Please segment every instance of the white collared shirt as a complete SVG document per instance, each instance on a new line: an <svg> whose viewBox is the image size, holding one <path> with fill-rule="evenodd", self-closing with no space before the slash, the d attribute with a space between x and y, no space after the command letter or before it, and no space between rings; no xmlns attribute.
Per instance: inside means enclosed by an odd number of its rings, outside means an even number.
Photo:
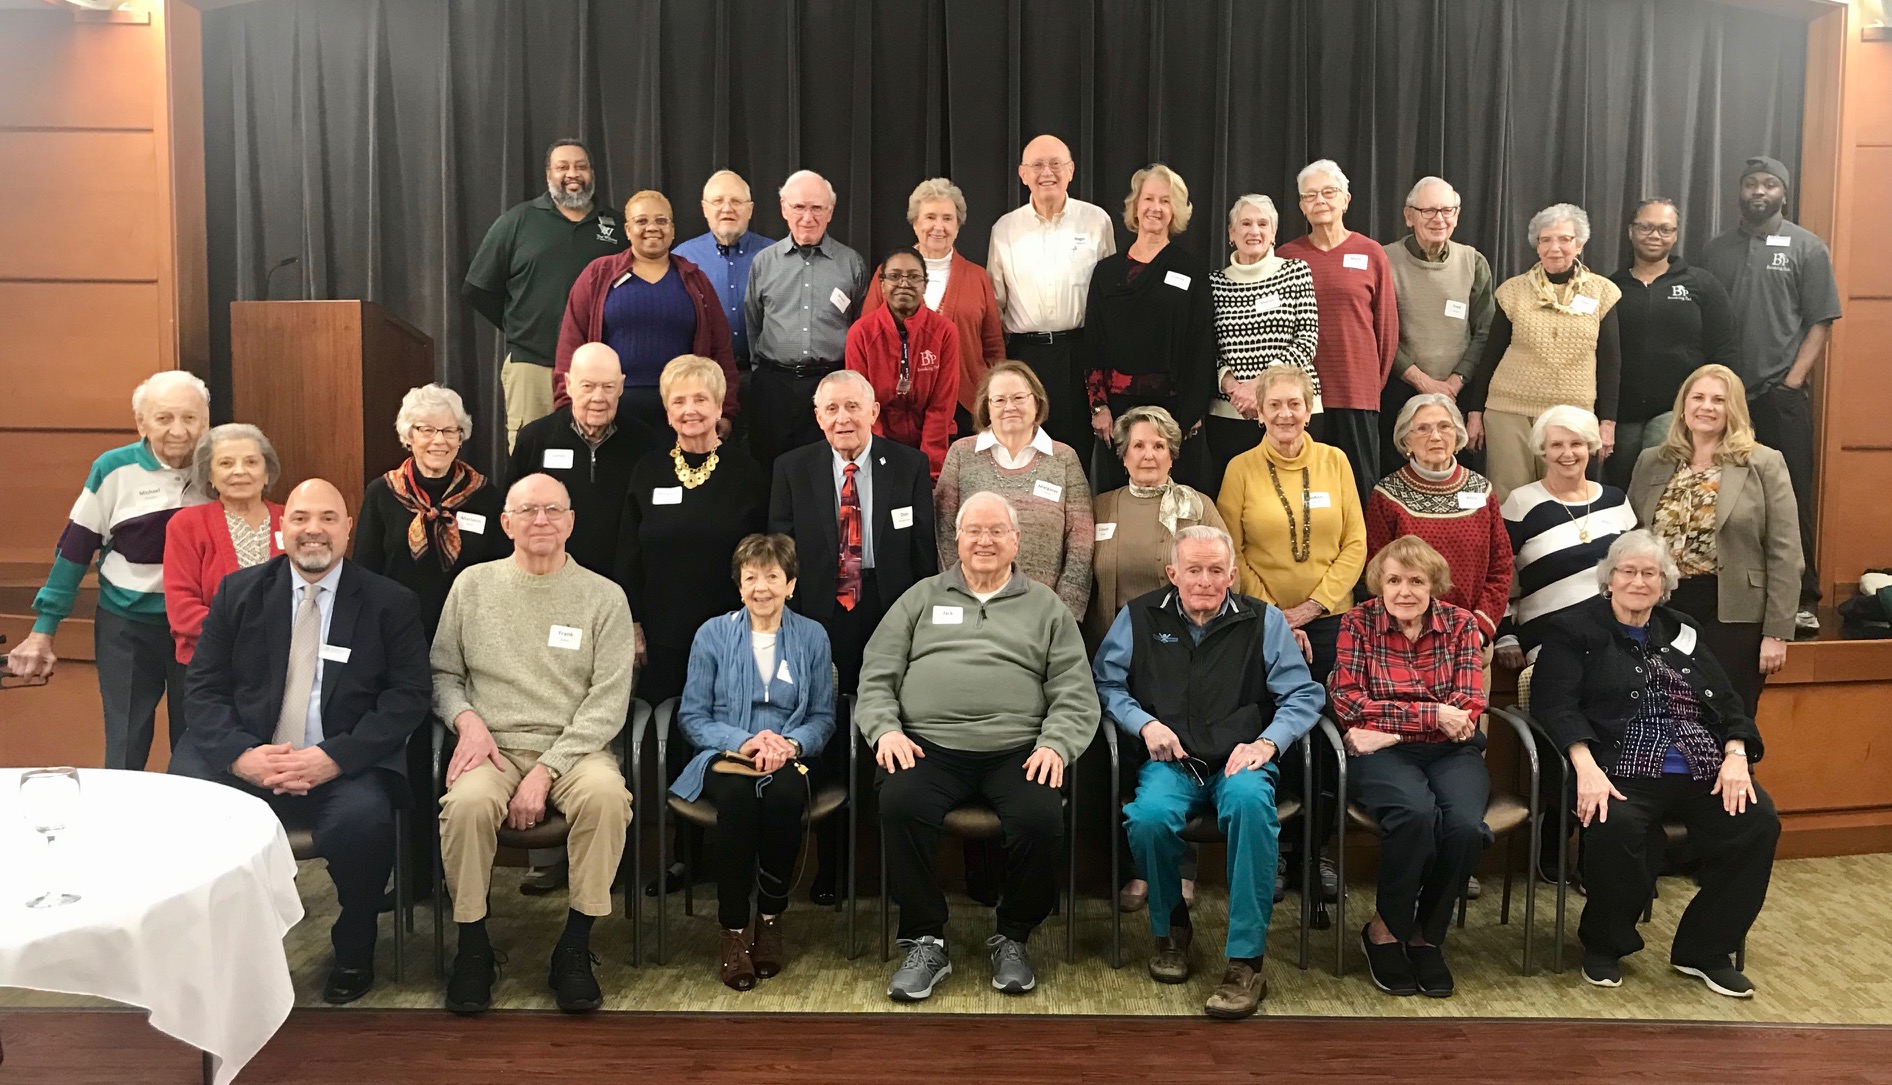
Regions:
<svg viewBox="0 0 1892 1085"><path fill-rule="evenodd" d="M1038 452L1048 457L1054 452L1052 439L1041 426L1026 447L1015 457L998 441L994 433L989 430L980 432L975 439L975 452L991 449L995 460L1001 468L1012 470L1022 469L1030 464Z"/></svg>
<svg viewBox="0 0 1892 1085"><path fill-rule="evenodd" d="M1000 216L991 229L987 267L1006 332L1063 332L1083 326L1088 287L1096 262L1117 252L1112 218L1099 206L1067 196L1064 208L1049 220L1039 215L1030 203Z"/></svg>

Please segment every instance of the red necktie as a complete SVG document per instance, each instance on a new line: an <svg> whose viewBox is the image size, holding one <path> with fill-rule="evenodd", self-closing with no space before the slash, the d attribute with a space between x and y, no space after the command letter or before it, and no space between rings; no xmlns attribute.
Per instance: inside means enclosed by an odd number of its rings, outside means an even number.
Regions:
<svg viewBox="0 0 1892 1085"><path fill-rule="evenodd" d="M841 486L839 508L839 549L836 600L843 609L851 611L858 602L861 586L863 528L856 476L858 465L849 463L844 465L844 480Z"/></svg>

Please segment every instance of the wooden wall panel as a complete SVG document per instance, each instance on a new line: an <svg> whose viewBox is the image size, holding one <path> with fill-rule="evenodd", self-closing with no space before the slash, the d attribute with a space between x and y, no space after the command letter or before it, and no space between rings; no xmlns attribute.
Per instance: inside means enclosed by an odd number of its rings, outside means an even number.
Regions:
<svg viewBox="0 0 1892 1085"><path fill-rule="evenodd" d="M8 209L0 215L0 278L157 281L169 214L159 197L157 142L150 131L12 131L0 131L0 208ZM52 206L47 195L56 178L65 193L61 206ZM10 78L0 82L0 92L14 85Z"/></svg>
<svg viewBox="0 0 1892 1085"><path fill-rule="evenodd" d="M1892 818L1892 748L1884 740L1887 711L1892 705L1892 682L1851 682L1809 685L1769 685L1760 702L1759 726L1766 741L1766 756L1756 771L1781 811L1795 813L1879 809Z"/></svg>
<svg viewBox="0 0 1892 1085"><path fill-rule="evenodd" d="M71 11L9 12L0 39L0 70L6 73L7 94L0 94L0 127L149 129L161 107L163 85L157 57L150 48L151 26L139 24L94 24L76 28Z"/></svg>
<svg viewBox="0 0 1892 1085"><path fill-rule="evenodd" d="M1887 196L1892 196L1892 146L1862 146L1854 151L1851 190L1856 206L1845 242L1846 247L1844 292L1854 298L1869 297L1892 298L1892 219L1882 212ZM1885 349L1886 340L1869 340L1876 349ZM1880 47L1892 54L1892 43ZM1870 208L1857 205L1863 199ZM1885 111L1892 115L1892 106Z"/></svg>
<svg viewBox="0 0 1892 1085"><path fill-rule="evenodd" d="M1892 43L1865 43L1856 41L1852 45L1857 52L1846 78L1849 120L1853 140L1859 145L1892 146L1892 55ZM1882 201L1888 190L1878 189L1877 196Z"/></svg>
<svg viewBox="0 0 1892 1085"><path fill-rule="evenodd" d="M129 395L138 383L162 366L159 344L163 336L157 284L0 282L0 313L6 314L6 334L0 337L0 373L6 373L6 394L0 397L0 429L109 430L130 426Z"/></svg>
<svg viewBox="0 0 1892 1085"><path fill-rule="evenodd" d="M0 561L50 562L53 547L91 464L102 451L136 439L127 417L120 432L59 433L0 431L0 463L5 465L6 516L0 516Z"/></svg>
<svg viewBox="0 0 1892 1085"><path fill-rule="evenodd" d="M1828 375L1827 422L1836 445L1844 452L1859 450L1892 450L1892 424L1888 424L1888 406L1892 406L1892 366L1881 364L1849 364L1832 370ZM1843 358L1881 356L1892 342L1892 299L1853 298L1845 300L1845 315L1835 326L1835 347L1832 353ZM1834 472L1834 481L1843 481L1847 471ZM1850 540L1835 539L1842 544ZM1883 487L1883 477L1877 480Z"/></svg>

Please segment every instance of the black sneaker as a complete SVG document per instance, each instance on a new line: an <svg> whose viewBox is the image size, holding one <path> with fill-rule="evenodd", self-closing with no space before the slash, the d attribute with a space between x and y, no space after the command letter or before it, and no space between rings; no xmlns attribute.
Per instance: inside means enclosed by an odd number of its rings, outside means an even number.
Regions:
<svg viewBox="0 0 1892 1085"><path fill-rule="evenodd" d="M1622 986L1622 973L1619 959L1605 954L1585 952L1581 973L1586 982L1596 986L1613 988Z"/></svg>
<svg viewBox="0 0 1892 1085"><path fill-rule="evenodd" d="M445 1008L451 1012L462 1015L476 1015L489 1009L492 999L491 992L496 973L496 954L489 946L484 949L461 949L456 953L445 996Z"/></svg>
<svg viewBox="0 0 1892 1085"><path fill-rule="evenodd" d="M1406 954L1405 947L1398 943L1374 944L1363 926L1361 940L1372 981L1381 991L1398 996L1409 996L1417 993L1419 989L1413 967Z"/></svg>
<svg viewBox="0 0 1892 1085"><path fill-rule="evenodd" d="M337 962L332 968L325 985L323 993L324 1002L334 1005L344 1005L357 1001L373 987L375 976L371 961L361 967L347 967Z"/></svg>
<svg viewBox="0 0 1892 1085"><path fill-rule="evenodd" d="M560 944L554 947L547 983L555 995L555 1001L561 1010L568 1013L596 1011L602 1005L602 994L592 969L598 959L585 947Z"/></svg>
<svg viewBox="0 0 1892 1085"><path fill-rule="evenodd" d="M1697 965L1673 963L1673 967L1679 972L1702 980L1708 988L1718 994L1733 998L1752 998L1755 992L1754 985L1728 962L1724 960L1717 964Z"/></svg>
<svg viewBox="0 0 1892 1085"><path fill-rule="evenodd" d="M1441 947L1407 945L1406 955L1414 975L1418 992L1428 997L1447 998L1454 993L1454 978L1444 958Z"/></svg>

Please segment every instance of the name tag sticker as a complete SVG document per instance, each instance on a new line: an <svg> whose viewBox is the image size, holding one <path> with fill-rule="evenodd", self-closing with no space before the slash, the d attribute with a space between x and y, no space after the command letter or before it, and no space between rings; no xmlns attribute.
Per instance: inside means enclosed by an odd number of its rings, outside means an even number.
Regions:
<svg viewBox="0 0 1892 1085"><path fill-rule="evenodd" d="M1325 491L1313 491L1308 494L1308 508L1313 509L1324 509L1332 507L1331 494Z"/></svg>
<svg viewBox="0 0 1892 1085"><path fill-rule="evenodd" d="M794 684L786 660L781 660L775 677L779 680L790 685Z"/></svg>
<svg viewBox="0 0 1892 1085"><path fill-rule="evenodd" d="M1460 491L1457 495L1457 504L1460 509L1467 510L1474 510L1484 507L1487 502L1487 495L1483 493Z"/></svg>
<svg viewBox="0 0 1892 1085"><path fill-rule="evenodd" d="M1175 271L1171 271L1165 274L1165 284L1183 290L1187 290L1191 282L1190 276Z"/></svg>
<svg viewBox="0 0 1892 1085"><path fill-rule="evenodd" d="M652 504L657 505L681 505L683 488L679 487L661 487L653 488L652 495Z"/></svg>
<svg viewBox="0 0 1892 1085"><path fill-rule="evenodd" d="M574 452L570 449L546 449L543 455L542 466L547 469L571 469L574 465Z"/></svg>
<svg viewBox="0 0 1892 1085"><path fill-rule="evenodd" d="M582 629L575 627L555 624L550 627L548 638L548 647L570 650L579 650L582 640Z"/></svg>
<svg viewBox="0 0 1892 1085"><path fill-rule="evenodd" d="M842 291L837 287L832 292L829 299L831 303L838 310L845 313L848 308L850 300L847 294Z"/></svg>
<svg viewBox="0 0 1892 1085"><path fill-rule="evenodd" d="M455 514L456 523L459 530L475 533L484 533L486 526L486 516L462 511Z"/></svg>
<svg viewBox="0 0 1892 1085"><path fill-rule="evenodd" d="M1349 269L1366 270L1368 266L1368 259L1365 254L1357 253L1343 254L1343 266Z"/></svg>
<svg viewBox="0 0 1892 1085"><path fill-rule="evenodd" d="M1043 480L1039 480L1034 483L1032 491L1033 496L1056 502L1061 501L1063 489L1061 485Z"/></svg>
<svg viewBox="0 0 1892 1085"><path fill-rule="evenodd" d="M933 609L933 625L963 624L963 607L936 605Z"/></svg>
<svg viewBox="0 0 1892 1085"><path fill-rule="evenodd" d="M622 285L629 280L631 276L631 272L625 272L610 284L612 288Z"/></svg>
<svg viewBox="0 0 1892 1085"><path fill-rule="evenodd" d="M274 548L278 551L284 550L283 535L282 531L276 531L273 535Z"/></svg>
<svg viewBox="0 0 1892 1085"><path fill-rule="evenodd" d="M324 644L320 647L319 654L323 661L341 664L347 664L352 651L349 647Z"/></svg>
<svg viewBox="0 0 1892 1085"><path fill-rule="evenodd" d="M1083 248L1089 244L1090 238L1088 234L1079 233L1074 235L1074 248Z"/></svg>
<svg viewBox="0 0 1892 1085"><path fill-rule="evenodd" d="M1791 238L1786 235L1768 235L1765 242L1767 246L1774 247L1791 247Z"/></svg>
<svg viewBox="0 0 1892 1085"><path fill-rule="evenodd" d="M1107 541L1113 538L1117 526L1116 522L1100 522L1095 525L1095 541Z"/></svg>
<svg viewBox="0 0 1892 1085"><path fill-rule="evenodd" d="M896 529L910 529L913 522L913 509L911 505L890 510L892 526Z"/></svg>
<svg viewBox="0 0 1892 1085"><path fill-rule="evenodd" d="M1277 294L1269 294L1257 298L1254 307L1254 311L1259 314L1265 314L1279 309L1283 303L1282 298Z"/></svg>
<svg viewBox="0 0 1892 1085"><path fill-rule="evenodd" d="M1570 304L1572 311L1578 314L1588 315L1596 313L1600 307L1596 298L1580 295L1573 298Z"/></svg>
<svg viewBox="0 0 1892 1085"><path fill-rule="evenodd" d="M1466 320L1468 315L1468 304L1462 301L1448 300L1444 304L1444 315L1450 319Z"/></svg>

